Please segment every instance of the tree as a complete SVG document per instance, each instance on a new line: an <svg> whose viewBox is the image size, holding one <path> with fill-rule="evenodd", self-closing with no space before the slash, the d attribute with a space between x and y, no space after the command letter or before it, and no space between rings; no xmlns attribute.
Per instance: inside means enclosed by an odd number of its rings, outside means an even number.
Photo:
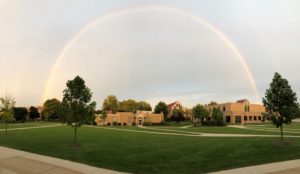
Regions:
<svg viewBox="0 0 300 174"><path fill-rule="evenodd" d="M14 98L7 94L4 97L0 98L1 103L0 110L0 120L4 122L5 122L5 133L7 136L7 127L9 122L13 121L14 117L13 108L14 107L16 102Z"/></svg>
<svg viewBox="0 0 300 174"><path fill-rule="evenodd" d="M297 101L296 93L292 90L287 80L281 77L280 73L275 73L274 77L270 85L269 89L266 90L265 96L263 99L263 103L266 109L266 111L265 115L271 119L273 123L276 127L280 127L281 135L281 141L283 138L283 123L288 124L289 124L299 111L299 104Z"/></svg>
<svg viewBox="0 0 300 174"><path fill-rule="evenodd" d="M201 122L202 125L204 123L204 119L207 119L209 117L209 113L207 109L202 105L199 104L197 105L196 106L192 108L192 115L196 120Z"/></svg>
<svg viewBox="0 0 300 174"><path fill-rule="evenodd" d="M24 107L15 107L13 108L14 116L15 120L19 122L25 122L26 120L27 115L28 117L28 109Z"/></svg>
<svg viewBox="0 0 300 174"><path fill-rule="evenodd" d="M101 118L104 122L107 118L107 113L104 111L102 111Z"/></svg>
<svg viewBox="0 0 300 174"><path fill-rule="evenodd" d="M131 112L136 113L137 109L137 103L136 101L132 99L127 99L129 100L125 100L119 103L119 111L124 112Z"/></svg>
<svg viewBox="0 0 300 174"><path fill-rule="evenodd" d="M184 115L182 111L183 110L175 109L174 109L172 113L171 118L172 121L176 121L178 124L180 121L184 121L185 119Z"/></svg>
<svg viewBox="0 0 300 174"><path fill-rule="evenodd" d="M81 126L84 123L92 123L93 121L95 111L96 103L97 102L91 102L92 94L91 90L85 85L85 82L81 77L77 76L72 80L68 80L66 84L67 88L63 91L63 96L61 113L64 117L64 121L69 125L75 126L74 127L74 145L78 144L77 143L77 127Z"/></svg>
<svg viewBox="0 0 300 174"><path fill-rule="evenodd" d="M166 120L168 113L168 109L167 104L161 101L162 102L160 102L155 106L154 113L158 114L162 112L163 112L164 116L165 121Z"/></svg>
<svg viewBox="0 0 300 174"><path fill-rule="evenodd" d="M150 104L144 101L141 101L137 103L137 110L150 111L152 110L152 108Z"/></svg>
<svg viewBox="0 0 300 174"><path fill-rule="evenodd" d="M103 110L108 110L112 111L113 114L117 112L118 108L118 100L116 96L112 95L109 96L104 100L103 105Z"/></svg>
<svg viewBox="0 0 300 174"><path fill-rule="evenodd" d="M40 113L38 112L38 108L37 108L33 106L32 105L29 109L29 118L33 120L34 120L40 117Z"/></svg>
<svg viewBox="0 0 300 174"><path fill-rule="evenodd" d="M223 113L221 112L220 108L213 107L212 111L212 115L211 115L214 122L215 126L221 126L225 125L223 117Z"/></svg>
<svg viewBox="0 0 300 174"><path fill-rule="evenodd" d="M43 118L46 120L57 120L61 119L60 115L61 103L58 99L53 98L53 99L46 100L44 104L43 103L43 108L41 113Z"/></svg>
<svg viewBox="0 0 300 174"><path fill-rule="evenodd" d="M212 101L207 105L209 106L213 106L219 104L217 102L213 101Z"/></svg>

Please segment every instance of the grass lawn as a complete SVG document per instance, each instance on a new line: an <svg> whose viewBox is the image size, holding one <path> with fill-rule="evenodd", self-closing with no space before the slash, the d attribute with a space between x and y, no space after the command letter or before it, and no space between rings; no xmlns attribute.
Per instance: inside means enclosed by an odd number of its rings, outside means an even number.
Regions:
<svg viewBox="0 0 300 174"><path fill-rule="evenodd" d="M69 160L109 169L126 172L137 173L203 173L246 166L278 161L296 159L300 158L300 139L292 138L287 139L292 143L289 145L280 145L276 143L279 138L227 138L193 137L139 133L88 127L80 127L78 133L78 139L82 147L71 147L69 146L73 139L73 129L67 126L56 127L15 131L10 136L6 136L0 133L0 145L13 148Z"/></svg>
<svg viewBox="0 0 300 174"><path fill-rule="evenodd" d="M8 125L8 129L17 128L33 127L43 126L47 126L52 125L61 124L59 121L58 123L52 122L48 122L38 121L40 122L35 122L19 123L9 123ZM0 129L5 129L5 125L4 123L0 123Z"/></svg>

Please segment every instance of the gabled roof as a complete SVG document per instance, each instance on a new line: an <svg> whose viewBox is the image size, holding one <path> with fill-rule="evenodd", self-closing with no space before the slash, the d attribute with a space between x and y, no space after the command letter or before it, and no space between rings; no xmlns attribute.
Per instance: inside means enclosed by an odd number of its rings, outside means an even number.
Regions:
<svg viewBox="0 0 300 174"><path fill-rule="evenodd" d="M243 100L239 100L235 103L244 103L249 100L245 99L241 99Z"/></svg>
<svg viewBox="0 0 300 174"><path fill-rule="evenodd" d="M167 105L168 108L172 108L177 102L178 101L172 103Z"/></svg>

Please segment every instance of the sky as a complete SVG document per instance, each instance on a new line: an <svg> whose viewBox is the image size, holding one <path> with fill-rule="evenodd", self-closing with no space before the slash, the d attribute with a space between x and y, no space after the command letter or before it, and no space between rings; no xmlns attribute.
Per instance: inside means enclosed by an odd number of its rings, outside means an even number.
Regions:
<svg viewBox="0 0 300 174"><path fill-rule="evenodd" d="M15 97L18 106L36 106L41 105L45 98L62 98L62 92L66 87L66 81L72 79L77 75L82 76L93 93L93 100L97 102L97 107L100 108L105 97L109 95L116 95L120 101L131 98L137 100L145 100L154 105L161 100L170 103L174 101L180 101L186 106L190 107L199 103L204 104L210 101L225 102L233 102L239 99L247 98L253 103L261 103L262 98L272 79L274 72L278 72L288 80L293 90L300 96L300 58L300 1L296 0L157 0L41 0L0 0L0 95L10 94ZM257 89L257 94L246 70L236 52L228 43L232 43L248 67ZM227 40L221 37L216 31L220 32ZM209 23L213 28L209 27L204 23Z"/></svg>

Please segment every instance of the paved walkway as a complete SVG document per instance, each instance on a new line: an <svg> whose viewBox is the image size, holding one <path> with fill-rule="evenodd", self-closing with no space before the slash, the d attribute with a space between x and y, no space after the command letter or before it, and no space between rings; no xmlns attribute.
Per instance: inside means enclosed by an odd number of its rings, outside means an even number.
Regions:
<svg viewBox="0 0 300 174"><path fill-rule="evenodd" d="M300 172L300 160L292 160L290 161L279 162L273 163L260 165L247 167L240 168L211 173L212 174L299 174Z"/></svg>
<svg viewBox="0 0 300 174"><path fill-rule="evenodd" d="M121 172L118 172L109 170L93 167L86 165L65 160L44 156L26 152L12 149L0 146L0 174L117 174Z"/></svg>

